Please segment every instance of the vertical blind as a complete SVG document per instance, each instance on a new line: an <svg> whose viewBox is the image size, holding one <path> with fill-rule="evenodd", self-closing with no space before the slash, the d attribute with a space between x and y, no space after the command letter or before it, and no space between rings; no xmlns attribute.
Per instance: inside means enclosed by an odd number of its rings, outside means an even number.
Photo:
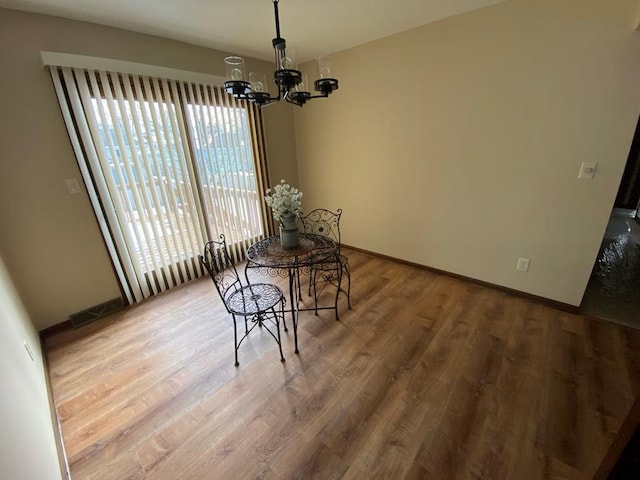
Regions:
<svg viewBox="0 0 640 480"><path fill-rule="evenodd" d="M219 87L137 75L113 73L97 70L59 67L50 69L64 118L85 183L123 291L129 303L136 302L204 274L196 259L207 240L226 234L234 260L243 258L246 247L265 234L267 216L261 193L267 183L260 111L229 97Z"/></svg>

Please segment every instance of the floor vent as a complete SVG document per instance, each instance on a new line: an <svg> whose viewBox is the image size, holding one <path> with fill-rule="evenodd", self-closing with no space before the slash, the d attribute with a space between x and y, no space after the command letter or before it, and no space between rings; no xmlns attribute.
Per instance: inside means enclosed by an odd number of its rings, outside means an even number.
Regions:
<svg viewBox="0 0 640 480"><path fill-rule="evenodd" d="M70 315L69 319L74 327L79 327L109 315L123 309L124 305L121 298L116 298Z"/></svg>

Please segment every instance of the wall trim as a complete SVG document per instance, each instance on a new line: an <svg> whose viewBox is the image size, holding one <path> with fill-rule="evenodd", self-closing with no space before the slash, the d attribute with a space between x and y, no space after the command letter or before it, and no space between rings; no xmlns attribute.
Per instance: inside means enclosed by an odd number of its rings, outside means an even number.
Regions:
<svg viewBox="0 0 640 480"><path fill-rule="evenodd" d="M548 306L573 314L580 314L580 307L539 296L499 285L446 271L420 264L397 258L355 247L345 244L341 244L341 247L347 248L355 251L402 264L460 280L480 286L541 303Z"/></svg>
<svg viewBox="0 0 640 480"><path fill-rule="evenodd" d="M41 340L41 344L45 340L50 337L66 331L74 329L72 322L68 318L68 320L55 324L44 329L39 332Z"/></svg>
<svg viewBox="0 0 640 480"><path fill-rule="evenodd" d="M40 335L40 345L43 362L48 401L49 401L50 413L55 440L61 474L63 479L70 480L71 478L70 469L63 438L61 425L53 396L50 380L50 375L48 358L47 354L46 339L41 330Z"/></svg>

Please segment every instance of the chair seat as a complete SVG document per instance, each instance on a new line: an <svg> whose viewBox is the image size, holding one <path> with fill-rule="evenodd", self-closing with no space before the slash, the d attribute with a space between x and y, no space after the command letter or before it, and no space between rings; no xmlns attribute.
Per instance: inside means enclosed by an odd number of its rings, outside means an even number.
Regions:
<svg viewBox="0 0 640 480"><path fill-rule="evenodd" d="M275 285L262 283L258 283L245 286L232 292L225 301L231 313L246 316L256 314L272 308L280 302L283 297L283 293L281 289Z"/></svg>
<svg viewBox="0 0 640 480"><path fill-rule="evenodd" d="M338 262L342 268L349 263L347 257L341 254L335 254L320 263L314 264L312 268L321 271L325 271L336 270Z"/></svg>

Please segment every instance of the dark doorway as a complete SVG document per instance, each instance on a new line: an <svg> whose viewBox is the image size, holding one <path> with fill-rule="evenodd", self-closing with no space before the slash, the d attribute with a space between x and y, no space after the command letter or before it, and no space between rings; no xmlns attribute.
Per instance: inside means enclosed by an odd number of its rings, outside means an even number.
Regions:
<svg viewBox="0 0 640 480"><path fill-rule="evenodd" d="M640 225L638 205L640 201L640 118L639 118L625 168L611 216L588 284L581 305L581 312L587 315L640 330Z"/></svg>
<svg viewBox="0 0 640 480"><path fill-rule="evenodd" d="M614 208L637 210L640 199L640 118L639 118L623 175L615 201Z"/></svg>

